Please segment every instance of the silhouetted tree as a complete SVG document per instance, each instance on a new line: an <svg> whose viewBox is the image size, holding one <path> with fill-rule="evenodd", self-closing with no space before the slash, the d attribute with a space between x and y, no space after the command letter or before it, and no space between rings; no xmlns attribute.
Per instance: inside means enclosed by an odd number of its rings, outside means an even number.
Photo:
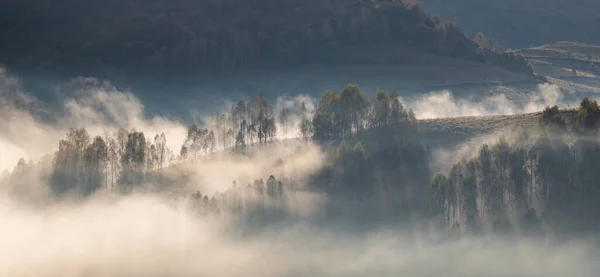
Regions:
<svg viewBox="0 0 600 277"><path fill-rule="evenodd" d="M105 188L106 181L105 176L106 165L108 158L108 150L105 141L99 136L97 136L92 143L86 149L83 157L86 179L80 186L80 193L85 196L89 195L104 187Z"/></svg>
<svg viewBox="0 0 600 277"><path fill-rule="evenodd" d="M565 119L561 113L557 105L550 107L546 107L543 112L539 122L540 128L545 131L551 131L549 132L560 131L565 131L567 123Z"/></svg>
<svg viewBox="0 0 600 277"><path fill-rule="evenodd" d="M125 152L122 158L122 165L123 171L119 181L119 186L122 192L127 193L132 191L136 187L144 185L144 175L146 153L146 140L144 134L141 132L131 131L128 136Z"/></svg>
<svg viewBox="0 0 600 277"><path fill-rule="evenodd" d="M247 130L247 125L245 120L244 119L240 125L238 132L235 139L235 145L238 150L243 150L246 146L246 140L245 138Z"/></svg>
<svg viewBox="0 0 600 277"><path fill-rule="evenodd" d="M70 129L65 139L61 140L59 143L59 149L55 156L53 172L51 178L50 185L54 193L58 195L74 190L85 183L84 160L83 162L84 155L90 139L85 127L80 129ZM80 188L79 192L83 192L84 190Z"/></svg>
<svg viewBox="0 0 600 277"><path fill-rule="evenodd" d="M580 131L585 132L596 131L600 125L600 108L596 101L592 101L585 97L580 104L578 113L576 118L577 126Z"/></svg>
<svg viewBox="0 0 600 277"><path fill-rule="evenodd" d="M290 118L291 112L288 108L283 108L280 112L278 117L280 125L281 125L282 129L283 138L287 138L288 131Z"/></svg>

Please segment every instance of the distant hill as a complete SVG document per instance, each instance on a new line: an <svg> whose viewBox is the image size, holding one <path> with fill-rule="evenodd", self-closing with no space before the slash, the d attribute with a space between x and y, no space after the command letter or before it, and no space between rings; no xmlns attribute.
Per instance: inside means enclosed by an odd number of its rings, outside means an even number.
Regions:
<svg viewBox="0 0 600 277"><path fill-rule="evenodd" d="M547 76L550 82L570 91L600 93L600 46L566 41L563 41L520 50L517 52L524 57L533 67L536 74Z"/></svg>
<svg viewBox="0 0 600 277"><path fill-rule="evenodd" d="M416 62L414 52L419 52L471 61L484 62L531 75L531 70L523 59L511 54L502 55L491 51L483 55L476 44L453 24L427 13L413 1L389 0L301 0L209 0L203 1L181 0L91 0L87 1L73 0L54 1L46 0L4 0L0 5L0 63L16 68L70 69L85 73L117 68L171 74L193 70L221 70L280 66L314 62L357 63L403 63Z"/></svg>
<svg viewBox="0 0 600 277"><path fill-rule="evenodd" d="M600 44L600 1L594 0L455 0L451 1L443 0L420 0L421 5L426 9L458 24L469 35L474 35L481 32L500 41L504 45L511 48L522 48L544 44L556 41L569 40L596 44Z"/></svg>

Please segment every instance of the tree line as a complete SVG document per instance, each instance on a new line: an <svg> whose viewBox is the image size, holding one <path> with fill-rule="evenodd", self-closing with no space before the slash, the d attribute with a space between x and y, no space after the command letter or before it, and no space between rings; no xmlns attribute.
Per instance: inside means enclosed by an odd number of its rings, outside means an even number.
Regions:
<svg viewBox="0 0 600 277"><path fill-rule="evenodd" d="M133 130L129 131L121 129L113 135L97 136L92 139L85 128L70 129L64 139L59 142L59 148L54 157L52 173L50 177L50 187L57 196L68 193L83 196L88 196L101 189L110 190L117 190L121 192L130 192L136 187L148 182L160 181L161 171L170 165L174 157L173 152L167 147L167 139L164 133L157 135L152 139L146 139L144 133Z"/></svg>
<svg viewBox="0 0 600 277"><path fill-rule="evenodd" d="M456 164L447 175L439 174L433 180L429 193L430 212L440 216L446 227L452 232L465 233L476 233L494 231L539 231L542 225L540 221L555 228L575 227L581 230L596 230L600 226L589 220L600 214L600 206L597 201L600 196L600 176L596 167L600 160L600 143L598 139L598 128L600 124L600 110L597 103L586 98L581 102L577 111L566 116L558 107L547 107L541 114L539 122L540 130L539 134L521 133L515 141L528 141L533 138L533 143L515 143L511 145L504 139L494 146L483 145L475 158Z"/></svg>
<svg viewBox="0 0 600 277"><path fill-rule="evenodd" d="M348 49L371 44L385 44L395 48L409 46L427 52L469 60L478 60L476 53L478 45L466 36L456 25L424 11L416 1L402 0L351 1L341 0L330 1L318 0L288 1L254 0L190 1L178 0L167 2L151 0L138 3L132 0L112 1L91 0L82 5L76 0L66 0L58 3L36 0L25 3L15 0L8 0L0 7L0 28L4 30L0 35L0 56L9 67L63 67L97 73L108 65L119 69L154 70L166 73L181 69L177 74L199 69L207 70L234 69L261 66L279 66L313 61L330 62L361 61ZM527 68L523 60L509 60L505 64L514 63L513 69ZM495 52L490 50L485 59L495 63Z"/></svg>
<svg viewBox="0 0 600 277"><path fill-rule="evenodd" d="M324 93L316 104L316 110L309 110L308 103L301 103L293 107L285 107L278 110L261 94L244 101L241 100L231 105L225 112L219 113L207 124L203 127L193 124L188 128L187 135L177 154L167 147L167 138L164 133L158 134L152 138L140 131L120 129L115 133L102 136L91 136L85 128L71 128L58 144L58 150L52 158L52 171L49 175L50 190L57 196L68 194L86 197L100 190L122 193L129 193L147 183L165 183L163 171L172 165L207 158L217 151L228 151L243 155L252 145L269 145L280 139L296 138L305 141L314 139L318 141L357 139L365 134L367 130L402 129L402 126L413 126L416 121L413 111L404 108L395 91L388 93L379 90L370 100L366 98L358 85L349 85L338 93L328 91ZM21 167L28 163L22 161Z"/></svg>
<svg viewBox="0 0 600 277"><path fill-rule="evenodd" d="M323 94L318 101L312 121L313 125L314 137L318 139L348 139L367 129L374 129L392 126L398 126L402 124L412 124L416 122L415 114L411 109L405 110L402 104L399 100L397 92L393 91L388 94L379 90L371 100L366 99L362 91L358 85L348 85L339 93L328 91Z"/></svg>
<svg viewBox="0 0 600 277"><path fill-rule="evenodd" d="M560 229L562 225L588 230L600 227L590 219L600 214L600 206L596 201L600 195L600 176L595 166L600 162L600 144L597 136L600 125L600 108L595 101L584 99L576 111L566 111L550 106L540 113L538 130L517 133L514 144L505 139L494 145L482 145L475 158L459 162L446 174L438 174L433 178L429 168L430 156L420 137L413 113L403 107L394 93L379 92L367 100L358 86L350 85L339 92L325 92L316 104L314 111L309 111L304 104L285 112L274 112L268 101L260 96L236 103L217 117L224 125L211 125L211 129L192 125L178 155L174 154L166 145L167 139L163 133L147 139L143 132L122 129L111 135L91 137L84 128L70 130L51 159L49 172L40 174L48 177L50 189L56 196L71 195L85 197L103 189L116 193L129 193L149 183L160 183L172 189L176 184L166 171L181 163L192 162L196 159L210 159L213 152L228 151L235 155L244 155L252 143L268 148L279 139L280 135L265 136L247 131L250 125L262 130L266 121L277 121L295 114L299 139L313 139L326 155L324 165L301 185L287 176L272 176L245 184L234 182L229 189L211 195L203 190L189 195L190 205L200 214L237 213L247 220L280 218L286 214L285 208L296 203L295 194L303 190L326 195L328 199L324 211L327 218L358 220L365 222L401 222L424 212L439 218L448 231L459 233L481 233L493 231L537 231L545 225ZM12 172L3 178L10 181L25 179L40 170L34 163L21 160ZM221 139L219 127L225 126L230 134L237 122L238 144ZM314 131L303 137L303 126Z"/></svg>
<svg viewBox="0 0 600 277"><path fill-rule="evenodd" d="M271 175L265 180L261 178L247 184L239 184L234 180L231 187L222 192L217 192L212 195L204 194L198 190L189 197L189 204L193 211L201 215L233 214L253 221L262 222L286 215L289 215L286 210L298 203L294 193L304 190L290 179L283 180L279 180L273 175Z"/></svg>
<svg viewBox="0 0 600 277"><path fill-rule="evenodd" d="M192 124L177 156L166 146L167 138L163 133L148 139L143 132L121 129L111 135L91 137L84 128L71 129L59 143L59 149L50 160L50 170L44 173L34 163L20 160L13 172L3 177L10 182L21 181L39 173L49 180L49 187L55 196L75 195L82 198L103 190L115 193L129 193L152 183L174 190L180 180L174 180L177 170L165 173L179 164L210 158L216 151L226 151L236 155L246 155L253 144L268 147L287 136L277 134L284 120L294 115L298 139L314 140L326 155L323 167L309 177L302 186L287 176L271 177L246 184L234 182L230 188L212 195L204 191L195 192L189 196L190 204L199 214L214 214L227 213L243 215L244 219L268 220L284 216L286 207L294 204L296 193L305 190L326 195L325 217L329 218L359 220L366 222L400 222L424 211L438 218L451 233L481 233L493 231L537 231L544 226L562 227L561 222L586 230L600 227L590 219L600 214L600 206L596 201L600 195L600 176L595 166L600 162L600 144L597 136L600 125L600 108L595 101L584 99L576 111L565 111L550 106L540 113L538 131L518 132L513 144L504 139L494 145L482 145L475 158L459 162L446 174L432 175L429 168L430 156L420 137L413 113L403 107L395 93L378 92L370 99L365 98L358 86L350 85L338 93L329 91L323 94L312 111L305 103L296 108L275 112L273 106L260 95L245 101L239 101L214 118L219 122L204 128ZM278 123L273 134L266 131L273 120ZM233 138L235 123L238 127ZM25 187L19 183L18 190Z"/></svg>

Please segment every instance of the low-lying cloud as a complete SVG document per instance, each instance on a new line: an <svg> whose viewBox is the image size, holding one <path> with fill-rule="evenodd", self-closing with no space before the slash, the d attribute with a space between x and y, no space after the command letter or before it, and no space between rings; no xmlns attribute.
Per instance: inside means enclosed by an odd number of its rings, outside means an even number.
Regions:
<svg viewBox="0 0 600 277"><path fill-rule="evenodd" d="M320 213L326 198L319 194L292 191L298 199L288 211L305 216L262 227L256 232L244 233L234 214L223 213L200 215L189 208L189 193L199 190L206 196L229 189L235 180L240 186L273 175L301 186L328 161L316 145L291 140L278 143L260 151L248 146L246 155L219 153L209 158L202 157L170 168L185 177L185 193L173 198L139 191L123 197L108 190L98 192L89 199L67 200L35 206L0 188L0 276L118 276L352 276L406 276L410 277L441 276L589 276L598 271L596 244L584 239L558 244L541 239L527 240L489 237L467 238L456 241L438 241L444 235L426 228L409 231L398 228L373 226L369 231L356 233L342 226L312 219ZM183 124L165 117L144 115L144 105L130 92L117 90L109 84L92 79L81 79L77 97L65 99L63 112L50 121L40 117L40 113L27 109L37 102L20 89L18 80L0 70L0 119L8 123L0 125L0 168L11 168L22 155L31 160L56 150L58 141L70 127L85 127L94 135L113 132L118 128L134 128L151 136L160 132L166 132L170 148L177 150L187 133ZM406 103L421 118L452 116L502 114L540 110L545 106L560 102L562 98L552 86L539 88L539 99L525 105L514 104L499 95L482 104L454 98L449 92L433 93ZM311 103L307 97L277 100L275 111L284 108L295 109L301 102ZM37 176L28 182L45 183L43 176Z"/></svg>
<svg viewBox="0 0 600 277"><path fill-rule="evenodd" d="M418 119L428 119L452 117L477 116L502 115L537 112L542 110L548 106L558 105L562 108L572 108L577 106L578 102L564 101L564 94L559 87L551 84L540 84L536 90L531 92L527 100L523 101L515 101L511 100L504 94L496 94L480 99L474 99L456 98L451 91L445 90L431 93L413 98L402 99L407 106L413 109Z"/></svg>
<svg viewBox="0 0 600 277"><path fill-rule="evenodd" d="M205 184L195 188L211 195L216 192L222 192L231 187L233 180L242 185L249 184L258 179L266 179L271 175L280 178L285 178L303 184L307 181L307 178L323 167L326 162L325 154L314 144L292 140L273 145L249 147L246 151L248 155L237 155L224 152L218 153L207 159L201 158L193 162L178 165L190 178L192 184Z"/></svg>
<svg viewBox="0 0 600 277"><path fill-rule="evenodd" d="M591 276L599 268L594 258L598 255L586 241L558 244L541 241L506 240L499 238L480 238L438 243L417 236L390 229L384 229L363 234L355 234L333 226L316 226L304 221L268 228L257 234L239 234L227 217L205 217L194 215L181 202L167 201L144 194L117 198L101 197L79 204L64 204L42 210L32 210L5 199L0 202L0 227L3 231L0 241L0 276L281 276L407 276L411 277L432 276Z"/></svg>
<svg viewBox="0 0 600 277"><path fill-rule="evenodd" d="M9 75L3 68L0 72L0 119L3 123L0 127L0 170L12 169L20 157L29 160L36 160L47 154L51 154L58 148L58 142L70 128L78 128L85 127L91 135L102 135L115 133L119 128L132 129L143 132L149 137L165 132L167 139L167 145L172 149L178 149L186 136L187 128L181 123L162 116L145 116L144 111L144 106L138 98L130 92L118 90L108 82L104 82L91 78L79 78L73 81L76 89L75 96L65 99L62 112L46 111L42 103L22 89L18 78Z"/></svg>

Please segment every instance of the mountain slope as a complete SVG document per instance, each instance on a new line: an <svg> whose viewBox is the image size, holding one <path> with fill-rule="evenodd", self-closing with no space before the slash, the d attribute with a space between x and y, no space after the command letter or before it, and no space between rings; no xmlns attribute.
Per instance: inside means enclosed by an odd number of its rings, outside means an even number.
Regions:
<svg viewBox="0 0 600 277"><path fill-rule="evenodd" d="M573 42L561 41L532 48L522 49L518 51L532 66L536 74L547 76L549 81L570 92L585 92L596 93L600 92L600 46Z"/></svg>
<svg viewBox="0 0 600 277"><path fill-rule="evenodd" d="M451 2L443 0L420 0L421 4L428 10L438 14L449 20L455 21L464 29L467 34L472 35L481 32L500 41L503 45L513 48L521 48L544 44L554 41L565 40L579 41L589 43L600 44L600 2L593 0L566 1L562 0L456 0Z"/></svg>
<svg viewBox="0 0 600 277"><path fill-rule="evenodd" d="M455 26L425 12L415 3L397 0L357 1L333 0L276 1L266 0L191 1L187 0L165 1L161 0L85 1L67 0L59 2L43 0L22 1L10 0L0 4L0 59L10 67L31 68L39 67L54 68L68 68L94 71L113 68L161 72L186 71L192 69L215 70L290 65L309 62L366 63L410 59L413 50L437 55L475 61L483 60L476 52L477 46ZM373 45L385 46L389 49L399 49L405 52L399 59L394 51L377 52L372 49ZM528 74L524 61L516 59L499 65L518 64L510 68L520 68Z"/></svg>

